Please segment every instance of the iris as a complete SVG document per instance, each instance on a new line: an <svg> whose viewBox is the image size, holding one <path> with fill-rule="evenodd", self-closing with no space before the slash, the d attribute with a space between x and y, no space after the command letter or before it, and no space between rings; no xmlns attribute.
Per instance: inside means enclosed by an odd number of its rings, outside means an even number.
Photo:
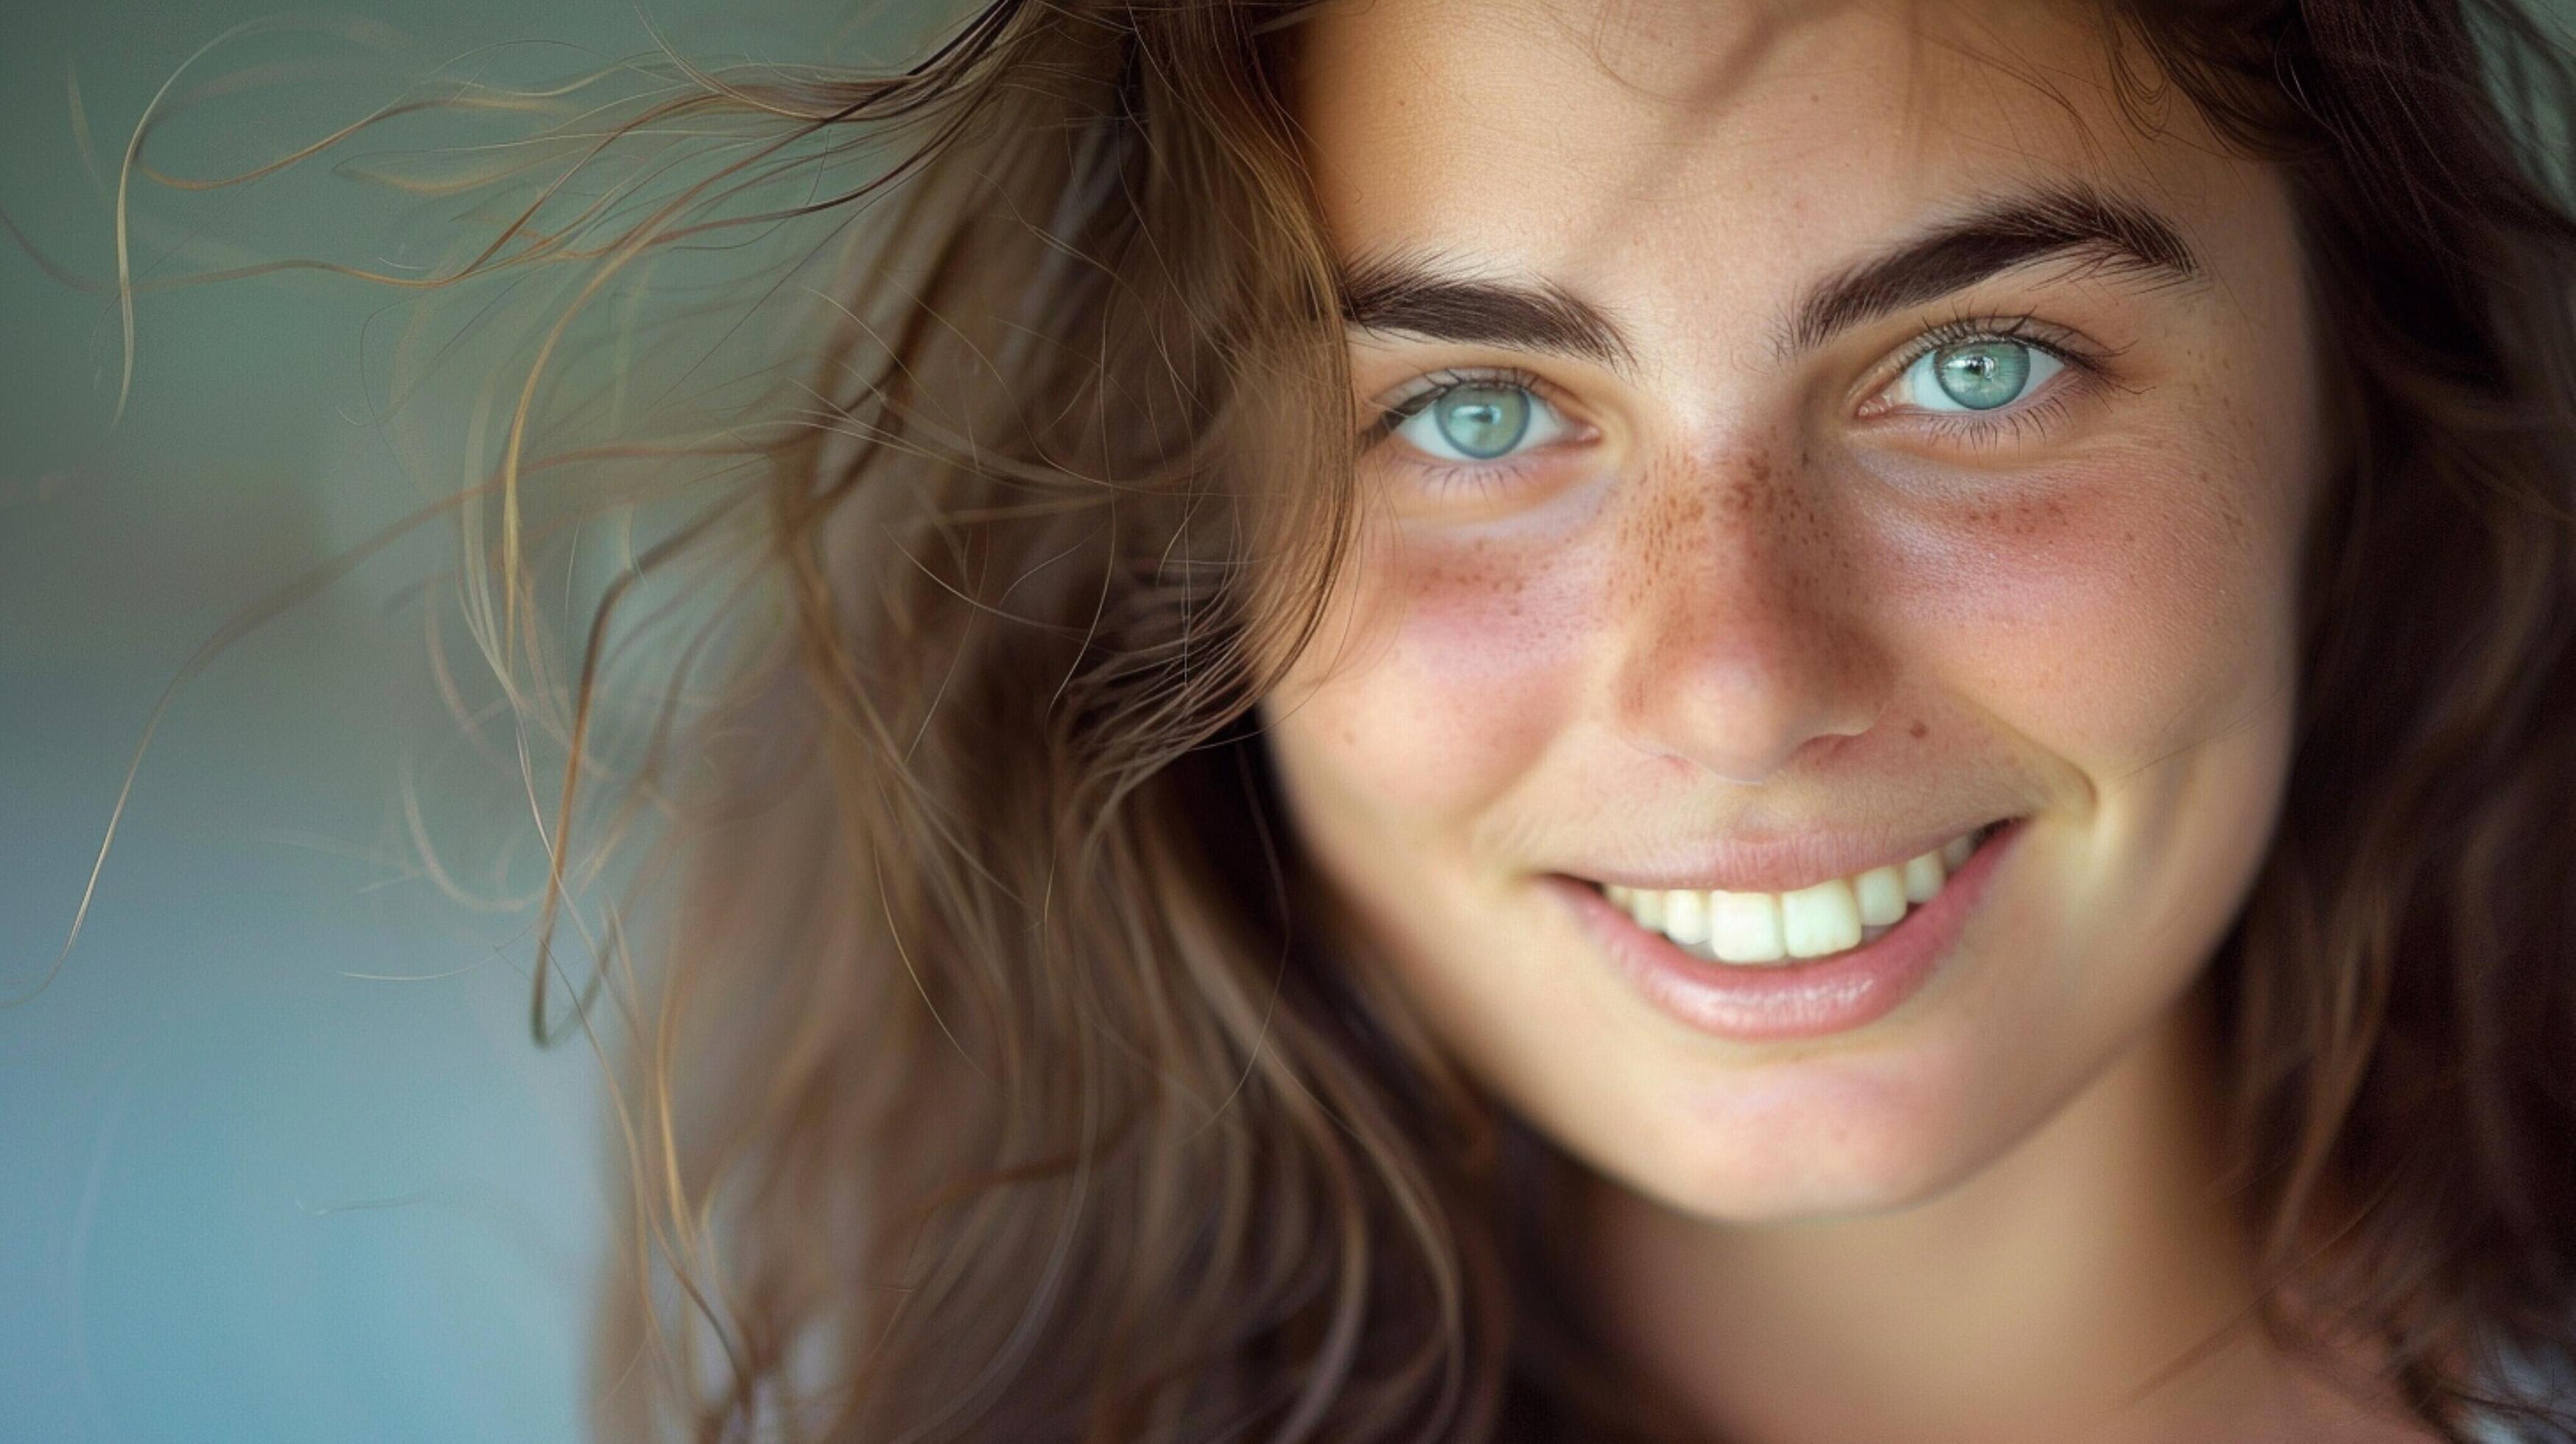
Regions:
<svg viewBox="0 0 2576 1444"><path fill-rule="evenodd" d="M1530 427L1532 409L1530 393L1518 386L1470 385L1451 387L1432 401L1429 407L1441 440L1465 457L1486 461L1506 454L1519 444Z"/></svg>
<svg viewBox="0 0 2576 1444"><path fill-rule="evenodd" d="M1963 407L1974 410L1987 410L2007 404L2024 392L2031 370L2031 348L2019 342L1989 339L1936 349L1930 356L1932 373L1942 393Z"/></svg>

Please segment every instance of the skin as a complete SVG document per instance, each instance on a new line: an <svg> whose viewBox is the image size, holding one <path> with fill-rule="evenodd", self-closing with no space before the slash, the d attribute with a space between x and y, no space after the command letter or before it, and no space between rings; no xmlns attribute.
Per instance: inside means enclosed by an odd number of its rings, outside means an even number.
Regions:
<svg viewBox="0 0 2576 1444"><path fill-rule="evenodd" d="M1365 418L1443 368L1518 368L1565 429L1506 462L1455 466L1390 435L1364 455L1364 541L1314 646L1262 706L1288 807L1365 966L1383 967L1479 1080L1589 1171L1578 1252L1593 1264L1600 1324L1730 1438L1754 1440L2365 1438L2363 1417L2237 1329L2252 1293L2244 1241L2216 1189L2207 1041L2193 985L2248 890L2271 832L2288 764L2299 538L2324 466L2314 333L2285 189L2272 169L2229 155L2179 102L2141 132L2117 110L2099 23L2075 7L1372 2L1327 9L1301 38L1298 99L1328 230L1345 259L1428 252L1472 273L1552 283L1618 323L1629 359L1355 330L1354 401ZM1918 995L1868 1025L1816 1039L1752 1042L1708 1035L1649 1004L1545 884L1648 839L1832 827L1964 827L2011 815L2031 820L1953 952ZM1778 344L1794 297L1986 195L2073 178L2154 209L2199 259L2187 283L2056 258L2025 265L1798 350ZM1935 323L2027 316L2098 364L1981 434L1910 406L1892 371ZM2213 1335L2220 1346L2167 1378L2158 1372Z"/></svg>

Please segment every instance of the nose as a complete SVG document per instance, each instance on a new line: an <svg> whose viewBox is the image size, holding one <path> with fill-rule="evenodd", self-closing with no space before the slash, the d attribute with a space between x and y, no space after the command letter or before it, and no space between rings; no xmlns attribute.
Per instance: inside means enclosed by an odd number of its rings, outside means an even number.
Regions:
<svg viewBox="0 0 2576 1444"><path fill-rule="evenodd" d="M1869 628L1868 594L1852 527L1807 471L1739 452L1714 461L1666 469L1631 492L1643 525L1621 529L1640 543L1626 548L1623 607L1612 687L1614 724L1633 744L1652 754L1681 758L1731 782L1758 783L1805 755L1867 731L1885 709L1893 667Z"/></svg>

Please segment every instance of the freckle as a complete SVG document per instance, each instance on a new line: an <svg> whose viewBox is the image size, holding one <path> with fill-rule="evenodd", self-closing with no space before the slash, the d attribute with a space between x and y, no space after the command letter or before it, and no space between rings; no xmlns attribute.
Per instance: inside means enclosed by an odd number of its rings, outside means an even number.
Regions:
<svg viewBox="0 0 2576 1444"><path fill-rule="evenodd" d="M1908 727L1908 735L1912 738L1919 740L1928 735L1928 725L1920 719L1914 719Z"/></svg>

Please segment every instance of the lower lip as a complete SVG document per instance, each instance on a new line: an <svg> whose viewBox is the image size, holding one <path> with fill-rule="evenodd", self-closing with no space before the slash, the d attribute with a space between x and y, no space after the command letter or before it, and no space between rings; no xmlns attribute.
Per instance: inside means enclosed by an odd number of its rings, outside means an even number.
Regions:
<svg viewBox="0 0 2576 1444"><path fill-rule="evenodd" d="M1774 966L1734 965L1703 960L1637 923L1589 884L1559 875L1545 880L1568 897L1586 931L1603 944L1619 968L1654 1004L1687 1025L1711 1034L1749 1042L1812 1038L1859 1028L1891 1012L1921 988L1956 944L1995 870L2024 828L2016 819L1991 836L1935 896L1861 947L1818 959Z"/></svg>

